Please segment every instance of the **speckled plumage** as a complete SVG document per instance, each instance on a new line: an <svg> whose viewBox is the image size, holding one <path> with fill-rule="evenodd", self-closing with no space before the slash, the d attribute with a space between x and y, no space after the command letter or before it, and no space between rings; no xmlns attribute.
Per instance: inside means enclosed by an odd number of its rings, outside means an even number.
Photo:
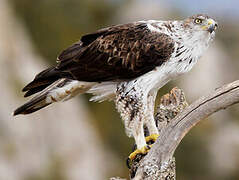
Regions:
<svg viewBox="0 0 239 180"><path fill-rule="evenodd" d="M214 37L217 25L215 21L205 15L196 15L181 21L154 21L156 20L142 21L109 27L84 36L76 43L61 53L57 60L57 65L45 70L37 75L34 80L22 89L26 92L25 96L29 96L38 92L34 98L16 110L13 115L22 114L27 114L38 110L54 102L67 100L76 95L82 93L90 93L94 95L91 99L93 101L114 100L117 108L125 125L127 134L134 137L137 145L139 149L146 145L144 137L143 126L146 125L150 134L158 134L153 117L154 111L154 104L158 89L159 89L169 81L190 70L208 47L209 43Z"/></svg>

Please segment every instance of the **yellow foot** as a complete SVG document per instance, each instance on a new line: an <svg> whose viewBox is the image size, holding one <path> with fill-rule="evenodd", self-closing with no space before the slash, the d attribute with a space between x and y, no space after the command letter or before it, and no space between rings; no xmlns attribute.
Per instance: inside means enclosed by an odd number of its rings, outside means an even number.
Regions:
<svg viewBox="0 0 239 180"><path fill-rule="evenodd" d="M135 159L137 155L143 155L147 154L152 146L153 145L148 145L144 146L144 147L140 149L136 149L135 151L131 153L127 159L126 163L128 168L130 169L131 168L131 164L134 159Z"/></svg>
<svg viewBox="0 0 239 180"><path fill-rule="evenodd" d="M145 139L147 144L150 143L148 144L153 144L157 139L159 136L159 134L151 134L151 135L146 137Z"/></svg>
<svg viewBox="0 0 239 180"><path fill-rule="evenodd" d="M132 162L133 158L134 160L136 156L138 154L147 154L149 151L151 147L152 146L147 145L147 146L142 147L144 148L138 149L137 149L129 155L129 158Z"/></svg>
<svg viewBox="0 0 239 180"><path fill-rule="evenodd" d="M157 134L150 134L152 135L148 136L145 138L147 145L140 149L136 149L135 151L131 153L127 159L126 163L129 169L132 166L130 165L134 159L135 159L138 154L140 155L144 155L148 153L151 148L153 144L157 139L160 136ZM140 160L142 158L141 156Z"/></svg>
<svg viewBox="0 0 239 180"><path fill-rule="evenodd" d="M147 154L152 146L152 144L156 141L159 136L158 134L150 134L152 135L148 136L145 138L146 142L148 145L147 145L140 149L137 149L129 155L129 159L132 160L136 157L137 154Z"/></svg>

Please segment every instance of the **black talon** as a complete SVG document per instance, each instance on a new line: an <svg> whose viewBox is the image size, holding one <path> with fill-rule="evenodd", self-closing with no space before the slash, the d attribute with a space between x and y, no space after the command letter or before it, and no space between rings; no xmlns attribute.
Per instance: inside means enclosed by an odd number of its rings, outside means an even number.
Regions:
<svg viewBox="0 0 239 180"><path fill-rule="evenodd" d="M129 157L128 157L126 161L126 166L127 164L128 169L131 169L131 161Z"/></svg>

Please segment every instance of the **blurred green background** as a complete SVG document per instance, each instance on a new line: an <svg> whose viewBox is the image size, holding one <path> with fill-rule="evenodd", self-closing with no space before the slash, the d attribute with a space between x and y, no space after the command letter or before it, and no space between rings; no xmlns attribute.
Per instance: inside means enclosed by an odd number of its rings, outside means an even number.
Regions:
<svg viewBox="0 0 239 180"><path fill-rule="evenodd" d="M169 84L161 90L159 94L164 94L176 85L185 90L189 102L193 101L202 95L207 93L219 86L237 79L238 75L239 37L239 2L235 0L224 1L220 0L208 1L175 0L153 1L134 0L130 1L122 0L43 0L39 1L27 0L9 0L3 3L2 10L7 9L11 11L11 19L2 24L7 26L14 21L21 24L21 29L17 28L13 31L24 31L31 46L30 50L43 60L40 71L50 64L55 64L56 57L63 50L79 39L82 35L110 25L148 19L181 19L196 13L205 13L216 19L219 23L219 28L216 39L202 61L194 68L193 72ZM7 142L8 132L1 136L4 151L0 151L0 157L9 154L9 159L5 162L12 164L4 168L4 162L0 167L0 172L13 172L8 168L13 168L17 173L15 179L40 180L50 179L54 180L79 179L106 179L112 176L128 177L128 171L125 164L125 160L130 152L134 141L125 136L123 125L116 111L112 102L94 103L88 102L89 94L76 98L74 102L78 101L82 104L71 109L72 104L62 104L61 109L70 120L70 113L74 111L82 111L82 107L87 112L84 116L89 116L88 121L82 123L88 123L90 127L89 131L94 131L92 138L94 144L94 136L98 138L96 146L88 147L92 140L87 140L84 134L76 138L75 143L79 138L79 146L70 145L72 154L65 159L64 150L60 156L58 151L61 146L61 140L65 147L64 141L71 141L71 135L63 141L59 134L65 131L75 134L82 131L80 124L78 129L71 129L69 120L60 121L61 116L53 123L55 113L48 112L54 110L54 105L49 109L46 114L30 115L35 121L21 120L17 121L18 131L22 123L31 123L17 133L11 128L11 138ZM217 114L202 122L188 134L176 151L177 173L177 179L190 180L190 179L221 180L239 179L239 105ZM15 142L14 138L29 131L33 127L32 133L35 137L34 141L39 143L31 144L32 148L42 149L47 155L46 162L39 163L32 171L20 170L19 166L32 166L22 160L19 165L13 157L27 159L29 154L34 153L30 150L28 154L15 156L11 155L24 148ZM28 70L26 78L22 78L22 73L11 81L11 87L17 103L12 102L10 107L14 108L24 102L20 90L28 80L32 79L36 72ZM81 146L88 148L94 148L101 147L101 152L97 155L97 151L91 154L92 158L99 162L89 161L100 165L94 165L90 170L91 164L85 167L83 160L76 160L77 156L81 156ZM1 61L10 69L19 69L30 65L24 60L16 66L19 58L15 56L16 61L9 63L10 57ZM72 172L72 161L78 161L81 165ZM11 41L9 53L12 57L11 49L17 49L18 45ZM39 58L31 59L24 52L21 59L26 55L29 61L40 61ZM5 129L4 120L9 119L2 116L3 122L0 128ZM62 130L58 133L59 123L64 123ZM46 143L48 138L59 143ZM3 179L14 179L6 174ZM7 124L7 130L13 124ZM99 160L100 153L104 158ZM49 113L51 117L46 122ZM29 141L23 138L19 141ZM27 144L23 147L29 149ZM4 109L2 113L8 113ZM79 119L84 117L80 114ZM52 131L56 132L53 136ZM103 168L102 172L99 168Z"/></svg>

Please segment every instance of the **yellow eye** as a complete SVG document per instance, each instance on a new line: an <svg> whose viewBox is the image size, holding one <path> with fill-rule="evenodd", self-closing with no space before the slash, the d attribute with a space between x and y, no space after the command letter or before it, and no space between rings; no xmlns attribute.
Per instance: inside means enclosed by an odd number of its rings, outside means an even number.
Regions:
<svg viewBox="0 0 239 180"><path fill-rule="evenodd" d="M202 19L196 18L194 22L197 24L201 24L202 23Z"/></svg>

